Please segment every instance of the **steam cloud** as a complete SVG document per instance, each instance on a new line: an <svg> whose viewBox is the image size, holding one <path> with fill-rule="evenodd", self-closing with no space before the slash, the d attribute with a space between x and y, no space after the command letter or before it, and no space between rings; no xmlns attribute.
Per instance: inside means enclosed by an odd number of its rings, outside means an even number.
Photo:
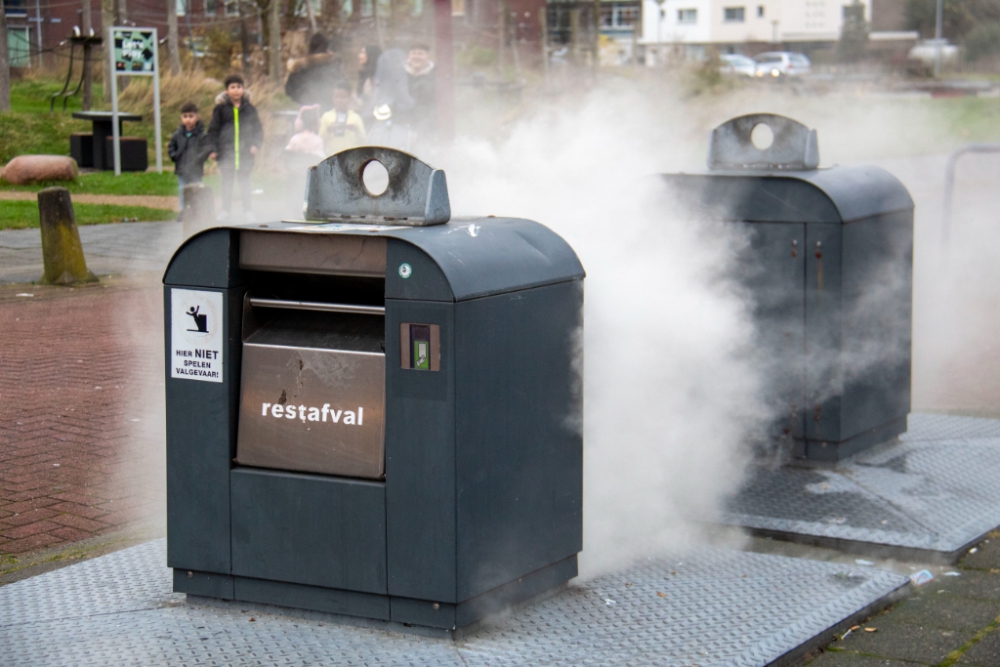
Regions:
<svg viewBox="0 0 1000 667"><path fill-rule="evenodd" d="M751 358L754 334L748 303L733 274L734 257L746 242L737 226L699 221L683 214L675 205L646 193L649 175L671 169L677 144L654 111L633 97L592 95L576 112L544 112L518 126L501 146L464 140L445 160L454 213L527 217L551 227L574 247L586 269L584 417L585 465L584 486L585 543L580 565L585 575L620 568L636 557L683 549L700 535L697 519L711 517L724 497L738 488L748 452L747 443L770 416L761 401L760 375Z"/></svg>

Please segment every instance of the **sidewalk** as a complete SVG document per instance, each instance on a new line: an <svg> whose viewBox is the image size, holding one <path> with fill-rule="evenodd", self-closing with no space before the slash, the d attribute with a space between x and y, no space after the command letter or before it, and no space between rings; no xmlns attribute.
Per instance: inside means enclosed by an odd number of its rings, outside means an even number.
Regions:
<svg viewBox="0 0 1000 667"><path fill-rule="evenodd" d="M73 193L72 198L73 202L85 204L105 204L139 206L153 208L160 208L175 211L179 210L178 196L132 195L120 195ZM38 192L22 191L0 191L0 201L37 201Z"/></svg>
<svg viewBox="0 0 1000 667"><path fill-rule="evenodd" d="M0 231L0 326L4 342L0 349L0 576L39 560L37 552L79 543L97 548L109 539L121 541L138 534L154 536L163 534L164 473L162 422L162 271L182 235L178 223L131 223L80 227L80 233L89 267L102 278L100 284L74 288L27 285L43 273L38 229ZM41 560L59 557L55 552L45 551Z"/></svg>
<svg viewBox="0 0 1000 667"><path fill-rule="evenodd" d="M175 222L138 222L80 226L79 231L88 266L97 275L143 272L157 272L161 275L174 250L182 241L182 224ZM38 229L0 230L0 283L27 283L38 280L43 272L40 233Z"/></svg>

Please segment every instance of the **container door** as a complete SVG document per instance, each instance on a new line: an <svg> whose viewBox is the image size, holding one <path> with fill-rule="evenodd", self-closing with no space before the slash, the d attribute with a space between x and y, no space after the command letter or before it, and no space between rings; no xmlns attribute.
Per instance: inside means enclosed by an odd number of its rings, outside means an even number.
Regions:
<svg viewBox="0 0 1000 667"><path fill-rule="evenodd" d="M807 226L806 281L806 395L808 403L805 424L810 448L827 449L827 443L837 443L844 438L841 429L841 403L845 378L842 351L842 242L843 224L811 224ZM809 458L824 458L823 453L810 453Z"/></svg>
<svg viewBox="0 0 1000 667"><path fill-rule="evenodd" d="M758 354L766 371L771 407L776 417L770 429L771 443L780 451L793 451L795 442L803 437L805 322L804 276L805 270L805 225L780 223L746 223L750 233L749 258L745 265L746 270L745 283L751 288L755 303L755 316L759 337Z"/></svg>

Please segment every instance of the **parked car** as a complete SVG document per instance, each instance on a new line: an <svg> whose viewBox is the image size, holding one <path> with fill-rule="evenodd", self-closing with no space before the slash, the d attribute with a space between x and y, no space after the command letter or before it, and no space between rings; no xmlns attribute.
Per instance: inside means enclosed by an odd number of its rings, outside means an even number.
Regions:
<svg viewBox="0 0 1000 667"><path fill-rule="evenodd" d="M948 64L953 63L958 60L959 50L957 46L951 44L945 39L938 40L934 39L928 39L922 41L913 47L909 52L908 57L929 64L933 64L937 58L938 49L940 48L942 62Z"/></svg>
<svg viewBox="0 0 1000 667"><path fill-rule="evenodd" d="M760 77L770 76L772 77L809 75L811 69L811 62L804 54L789 52L766 52L753 57L756 64L755 76Z"/></svg>
<svg viewBox="0 0 1000 667"><path fill-rule="evenodd" d="M723 74L748 76L753 77L756 71L756 64L754 60L746 56L738 54L724 54L720 56L721 64L719 70Z"/></svg>

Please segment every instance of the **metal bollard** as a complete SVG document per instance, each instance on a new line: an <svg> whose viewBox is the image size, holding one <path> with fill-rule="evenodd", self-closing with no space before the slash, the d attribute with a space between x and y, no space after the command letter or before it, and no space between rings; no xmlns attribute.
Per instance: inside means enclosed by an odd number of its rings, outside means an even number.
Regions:
<svg viewBox="0 0 1000 667"><path fill-rule="evenodd" d="M69 191L61 186L42 189L38 194L38 200L44 267L44 274L40 281L42 284L69 285L83 283L98 282L98 278L87 268Z"/></svg>

